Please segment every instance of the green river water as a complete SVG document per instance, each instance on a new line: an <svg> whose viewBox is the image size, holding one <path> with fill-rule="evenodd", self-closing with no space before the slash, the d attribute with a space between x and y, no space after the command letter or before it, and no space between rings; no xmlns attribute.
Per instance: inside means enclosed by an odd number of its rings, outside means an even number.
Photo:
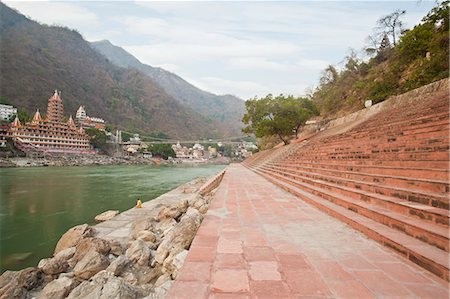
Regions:
<svg viewBox="0 0 450 299"><path fill-rule="evenodd" d="M182 184L200 176L210 176L217 173L225 167L224 165L200 165L196 166L112 166L17 168L0 169L0 274L7 270L16 270L31 266L36 266L40 259L52 256L54 248L61 235L71 227L85 223L93 224L95 216L106 210L118 210L123 211L133 207L138 197L144 202L152 199Z"/></svg>

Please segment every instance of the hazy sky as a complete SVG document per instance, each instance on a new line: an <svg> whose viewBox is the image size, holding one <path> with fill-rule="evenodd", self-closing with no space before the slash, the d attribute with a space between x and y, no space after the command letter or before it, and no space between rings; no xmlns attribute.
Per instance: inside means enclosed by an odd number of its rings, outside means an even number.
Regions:
<svg viewBox="0 0 450 299"><path fill-rule="evenodd" d="M269 93L302 95L307 87L317 85L321 72L328 64L339 65L352 48L359 51L365 43L365 39L376 25L377 19L398 9L408 11L403 20L407 28L414 27L434 5L435 1L315 1L265 2L247 1L158 2L142 1L35 1L31 2L3 1L9 6L42 23L62 25L78 30L88 41L108 39L114 44L122 47L135 56L143 63L164 68L177 74L198 87L219 94L233 94L245 99L255 96L263 96Z"/></svg>

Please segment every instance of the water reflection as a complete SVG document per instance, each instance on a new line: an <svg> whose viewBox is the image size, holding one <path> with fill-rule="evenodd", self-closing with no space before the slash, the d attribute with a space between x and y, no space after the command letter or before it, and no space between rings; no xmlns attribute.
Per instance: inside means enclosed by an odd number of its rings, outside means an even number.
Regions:
<svg viewBox="0 0 450 299"><path fill-rule="evenodd" d="M106 210L111 209L123 211L132 207L138 197L145 201L150 200L185 182L200 176L209 176L221 170L224 166L212 165L208 166L184 167L115 166L93 167L29 168L15 169L0 169L0 272L9 269L18 269L28 266L36 265L40 259L51 255L55 245L61 234L74 225L85 223L91 223L96 215Z"/></svg>

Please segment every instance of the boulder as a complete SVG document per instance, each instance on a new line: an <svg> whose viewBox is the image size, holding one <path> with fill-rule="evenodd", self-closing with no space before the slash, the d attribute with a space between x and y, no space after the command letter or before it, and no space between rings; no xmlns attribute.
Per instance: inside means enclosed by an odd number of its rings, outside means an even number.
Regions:
<svg viewBox="0 0 450 299"><path fill-rule="evenodd" d="M175 220L171 218L166 218L156 224L155 229L159 231L164 235L164 232L168 232L177 224L176 220Z"/></svg>
<svg viewBox="0 0 450 299"><path fill-rule="evenodd" d="M76 247L70 247L61 251L53 257L60 259L69 260L71 258L72 258L76 251Z"/></svg>
<svg viewBox="0 0 450 299"><path fill-rule="evenodd" d="M119 214L119 211L117 210L108 210L94 217L95 221L100 222L106 221L111 219L115 217L115 216Z"/></svg>
<svg viewBox="0 0 450 299"><path fill-rule="evenodd" d="M172 280L171 279L171 278L170 274L164 274L160 276L156 281L154 285L156 286L154 287L159 287L168 281Z"/></svg>
<svg viewBox="0 0 450 299"><path fill-rule="evenodd" d="M68 269L69 265L67 259L54 257L55 258L51 258L43 259L38 263L38 269L39 267L42 271L42 272L48 275L52 275L59 274L66 271Z"/></svg>
<svg viewBox="0 0 450 299"><path fill-rule="evenodd" d="M189 247L203 219L203 217L197 210L190 207L177 225L171 230L167 234L164 239L159 246L156 253L155 259L159 264L163 264L164 261L169 254L175 255Z"/></svg>
<svg viewBox="0 0 450 299"><path fill-rule="evenodd" d="M7 271L0 276L0 284L4 286L0 290L0 298L24 298L27 292L33 289L38 287L42 284L44 275L40 269L32 267L24 269L20 271Z"/></svg>
<svg viewBox="0 0 450 299"><path fill-rule="evenodd" d="M74 273L76 277L83 279L88 279L94 275L102 270L106 269L109 265L109 260L103 255L93 250L91 250L77 263L74 269Z"/></svg>
<svg viewBox="0 0 450 299"><path fill-rule="evenodd" d="M115 240L109 240L109 244L110 248L111 248L110 253L116 255L114 256L119 256L123 254L123 247L121 243L119 241Z"/></svg>
<svg viewBox="0 0 450 299"><path fill-rule="evenodd" d="M95 238L89 237L81 240L76 246L76 251L69 263L70 266L73 267L90 251L95 251L103 255L107 255L110 252L111 248L108 241L100 238Z"/></svg>
<svg viewBox="0 0 450 299"><path fill-rule="evenodd" d="M153 220L149 218L141 218L136 220L132 223L131 230L131 237L132 239L136 239L138 236L139 232L143 231L144 230L151 230L151 229L153 226Z"/></svg>
<svg viewBox="0 0 450 299"><path fill-rule="evenodd" d="M138 239L138 240L133 241L130 246L127 250L125 254L127 258L131 261L136 263L141 266L148 265L150 261L151 255L151 250L144 241Z"/></svg>
<svg viewBox="0 0 450 299"><path fill-rule="evenodd" d="M157 219L160 221L167 218L176 219L183 214L183 211L176 206L172 206L168 207L164 207L160 209Z"/></svg>
<svg viewBox="0 0 450 299"><path fill-rule="evenodd" d="M158 299L165 298L173 283L173 281L171 280L169 280L165 282L160 286L155 288L153 293L152 293L142 299Z"/></svg>
<svg viewBox="0 0 450 299"><path fill-rule="evenodd" d="M182 214L186 213L187 210L189 206L189 201L185 199L180 199L182 200L179 200L177 204L177 208L182 212Z"/></svg>
<svg viewBox="0 0 450 299"><path fill-rule="evenodd" d="M67 298L70 299L98 298L99 299L133 299L142 297L142 294L139 288L133 286L126 282L122 279L113 275L113 274L105 271L101 271L94 276L90 281L85 281L78 286L71 292Z"/></svg>
<svg viewBox="0 0 450 299"><path fill-rule="evenodd" d="M119 276L128 265L130 261L129 260L128 258L122 255L118 257L106 268L107 273L108 272L109 272L113 273L115 276Z"/></svg>
<svg viewBox="0 0 450 299"><path fill-rule="evenodd" d="M138 234L137 239L143 240L145 242L150 242L154 243L156 241L156 237L154 233L150 231L146 230L142 231L141 230Z"/></svg>
<svg viewBox="0 0 450 299"><path fill-rule="evenodd" d="M74 227L68 230L60 239L57 244L55 248L54 254L56 255L57 254L61 251L67 248L75 246L84 238L93 236L95 234L95 230L93 228L86 224L82 224Z"/></svg>
<svg viewBox="0 0 450 299"><path fill-rule="evenodd" d="M189 207L194 207L194 205L197 201L202 200L203 200L203 198L200 194L196 193L194 193L191 195L186 199L188 202Z"/></svg>
<svg viewBox="0 0 450 299"><path fill-rule="evenodd" d="M171 254L164 260L162 272L170 276L174 279L176 278L179 270L181 268L188 253L188 251L186 250L183 250L175 255Z"/></svg>
<svg viewBox="0 0 450 299"><path fill-rule="evenodd" d="M154 281L162 275L162 265L156 264L155 267L140 267L138 272L137 270L136 273L139 285L142 285L154 282Z"/></svg>
<svg viewBox="0 0 450 299"><path fill-rule="evenodd" d="M77 283L74 279L66 277L62 277L52 281L52 282L46 285L39 295L38 299L39 298L43 298L62 299L66 297L77 285Z"/></svg>

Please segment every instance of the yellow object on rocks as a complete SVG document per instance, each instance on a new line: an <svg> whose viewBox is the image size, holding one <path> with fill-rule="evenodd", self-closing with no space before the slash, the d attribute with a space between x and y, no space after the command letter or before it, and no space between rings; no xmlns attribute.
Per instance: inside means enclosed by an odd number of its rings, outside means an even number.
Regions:
<svg viewBox="0 0 450 299"><path fill-rule="evenodd" d="M142 203L140 199L138 199L135 207L138 208L142 208Z"/></svg>

